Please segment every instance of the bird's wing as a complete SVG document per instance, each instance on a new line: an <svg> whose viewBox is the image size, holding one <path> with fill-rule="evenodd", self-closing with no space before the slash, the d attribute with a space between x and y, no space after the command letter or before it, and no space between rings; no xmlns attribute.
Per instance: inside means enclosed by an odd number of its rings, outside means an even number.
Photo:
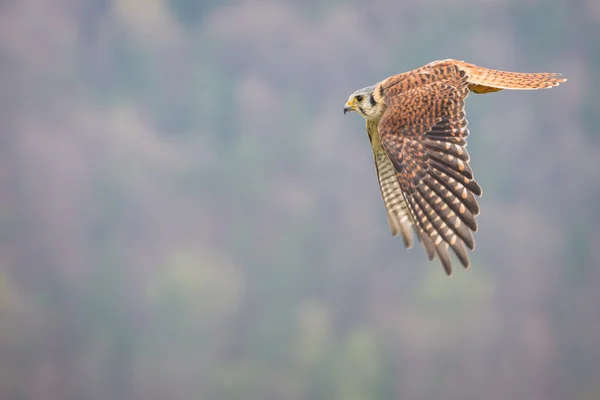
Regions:
<svg viewBox="0 0 600 400"><path fill-rule="evenodd" d="M377 123L372 121L367 121L366 128L372 147L378 179L384 203L386 208L388 221L391 232L395 236L401 234L406 248L412 247L413 241L412 233L411 229L412 223L411 217L397 178L396 177L396 172L381 143L377 127Z"/></svg>
<svg viewBox="0 0 600 400"><path fill-rule="evenodd" d="M378 125L382 146L394 168L396 177L416 229L431 258L434 248L447 274L451 274L451 264L448 248L452 248L460 261L466 268L470 263L464 245L473 250L475 244L472 233L477 230L476 216L480 210L475 196L481 195L481 188L474 179L470 166L465 138L469 135L464 109L464 102L469 92L467 72L451 64L431 67L425 74L417 70L384 80L376 90L385 102L387 108Z"/></svg>

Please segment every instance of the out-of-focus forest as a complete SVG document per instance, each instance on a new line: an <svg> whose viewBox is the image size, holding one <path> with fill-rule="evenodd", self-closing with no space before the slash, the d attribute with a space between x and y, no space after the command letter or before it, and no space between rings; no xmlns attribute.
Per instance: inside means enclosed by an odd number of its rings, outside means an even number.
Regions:
<svg viewBox="0 0 600 400"><path fill-rule="evenodd" d="M0 0L0 398L4 400L323 399L526 399L531 400L600 399L600 156L600 3L596 0L323 1L65 0ZM553 90L472 95L467 101L472 166L484 192L471 268L446 277L438 261L428 262L423 249L404 250L401 239L390 237L363 119L354 114L343 117L342 108L350 92L389 76L444 58L457 58L499 70L562 72L570 81Z"/></svg>

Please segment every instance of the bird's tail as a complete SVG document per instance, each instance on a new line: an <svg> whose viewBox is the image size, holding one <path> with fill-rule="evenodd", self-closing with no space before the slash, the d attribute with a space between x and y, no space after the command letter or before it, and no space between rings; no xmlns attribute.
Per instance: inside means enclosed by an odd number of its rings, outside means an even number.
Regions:
<svg viewBox="0 0 600 400"><path fill-rule="evenodd" d="M505 89L516 90L534 90L554 87L567 80L566 78L562 78L560 73L527 73L511 72L489 69L466 63L462 63L461 67L467 72L469 84L469 88L472 92L480 94L494 92Z"/></svg>

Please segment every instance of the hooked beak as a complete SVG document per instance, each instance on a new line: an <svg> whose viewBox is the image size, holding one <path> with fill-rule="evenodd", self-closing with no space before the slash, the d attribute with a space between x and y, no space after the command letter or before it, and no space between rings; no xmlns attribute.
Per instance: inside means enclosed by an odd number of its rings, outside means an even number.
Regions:
<svg viewBox="0 0 600 400"><path fill-rule="evenodd" d="M355 111L355 107L354 102L349 100L344 107L344 114L351 111Z"/></svg>

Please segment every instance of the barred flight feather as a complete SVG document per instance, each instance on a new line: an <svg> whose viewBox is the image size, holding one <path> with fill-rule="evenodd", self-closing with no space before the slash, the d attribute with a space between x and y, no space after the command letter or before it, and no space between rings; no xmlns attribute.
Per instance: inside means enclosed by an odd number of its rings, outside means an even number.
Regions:
<svg viewBox="0 0 600 400"><path fill-rule="evenodd" d="M420 207L424 210L428 220L438 234L445 242L449 243L451 247L457 255L464 266L469 266L468 257L461 242L458 238L459 236L462 241L464 237L472 242L472 237L471 233L467 227L459 222L458 226L450 220L456 215L445 204L440 207L435 205L435 201L427 191L426 188L422 186L418 188L419 193L415 195ZM445 210L441 209L445 206Z"/></svg>
<svg viewBox="0 0 600 400"><path fill-rule="evenodd" d="M423 185L418 188L421 195L426 199L427 203L426 211L428 211L430 222L440 228L448 228L462 240L466 243L471 250L474 246L474 240L470 229L468 225L462 223L462 220L453 209L448 198L442 198L442 201L436 201L441 198L429 186ZM446 241L450 242L451 236L447 237L438 228L438 232L443 236Z"/></svg>
<svg viewBox="0 0 600 400"><path fill-rule="evenodd" d="M453 211L458 215L462 222L468 226L472 231L477 231L478 227L475 217L477 214L472 211L462 200L462 199L455 194L455 192L448 190L447 186L439 182L440 177L436 175L434 171L430 171L430 175L425 182L436 194L439 197L435 200L440 203L444 202Z"/></svg>

